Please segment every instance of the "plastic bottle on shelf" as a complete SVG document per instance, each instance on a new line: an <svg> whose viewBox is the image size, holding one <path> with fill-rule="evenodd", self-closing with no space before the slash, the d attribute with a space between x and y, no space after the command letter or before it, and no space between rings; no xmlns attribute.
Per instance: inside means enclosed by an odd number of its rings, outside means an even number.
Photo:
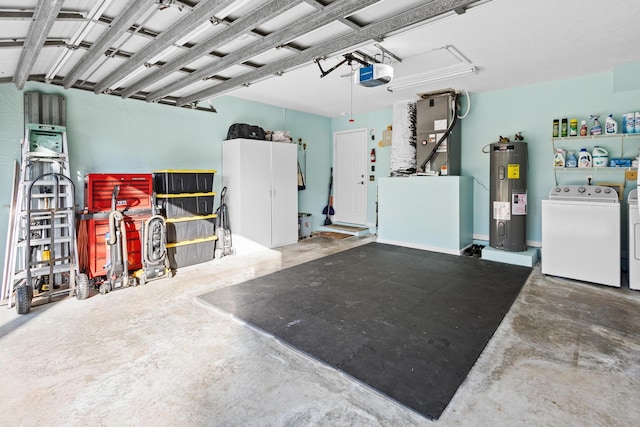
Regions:
<svg viewBox="0 0 640 427"><path fill-rule="evenodd" d="M569 136L577 136L578 134L578 120L576 119L572 119L570 120L569 131Z"/></svg>
<svg viewBox="0 0 640 427"><path fill-rule="evenodd" d="M606 118L605 125L605 132L608 136L609 135L617 134L617 122L613 118L612 114L608 114L610 115Z"/></svg>
<svg viewBox="0 0 640 427"><path fill-rule="evenodd" d="M581 121L580 136L587 136L588 134L588 129L586 120L583 120Z"/></svg>
<svg viewBox="0 0 640 427"><path fill-rule="evenodd" d="M560 126L559 119L554 119L553 122L553 130L552 137L559 137L559 128Z"/></svg>
<svg viewBox="0 0 640 427"><path fill-rule="evenodd" d="M574 151L568 151L567 155L566 156L565 167L570 168L574 168L579 164Z"/></svg>
<svg viewBox="0 0 640 427"><path fill-rule="evenodd" d="M565 161L566 163L565 156L565 152L563 149L557 148L555 149L554 162L554 167L565 167Z"/></svg>
<svg viewBox="0 0 640 427"><path fill-rule="evenodd" d="M567 118L563 118L561 121L561 137L567 137L568 135L568 120Z"/></svg>
<svg viewBox="0 0 640 427"><path fill-rule="evenodd" d="M602 129L601 125L599 121L599 115L592 115L590 116L593 121L593 125L590 130L590 134L593 135L601 135L602 133Z"/></svg>
<svg viewBox="0 0 640 427"><path fill-rule="evenodd" d="M628 134L635 133L635 114L633 113L627 113L623 115L623 133Z"/></svg>
<svg viewBox="0 0 640 427"><path fill-rule="evenodd" d="M581 148L578 158L578 167L582 168L587 167L591 167L592 165L592 158L591 153L588 152L586 148Z"/></svg>
<svg viewBox="0 0 640 427"><path fill-rule="evenodd" d="M640 133L640 112L635 112L635 125L634 127L635 133Z"/></svg>
<svg viewBox="0 0 640 427"><path fill-rule="evenodd" d="M594 146L592 153L592 161L593 167L607 167L609 162L609 154L607 150L603 148L598 146Z"/></svg>

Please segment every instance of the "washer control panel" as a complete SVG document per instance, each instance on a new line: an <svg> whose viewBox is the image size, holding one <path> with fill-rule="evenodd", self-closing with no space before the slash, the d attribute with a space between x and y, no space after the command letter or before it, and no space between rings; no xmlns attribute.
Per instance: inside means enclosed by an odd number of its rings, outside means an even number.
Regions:
<svg viewBox="0 0 640 427"><path fill-rule="evenodd" d="M615 203L619 202L619 197L617 191L611 187L603 186L570 185L560 185L552 188L549 195L549 199L558 200L574 200L593 201Z"/></svg>

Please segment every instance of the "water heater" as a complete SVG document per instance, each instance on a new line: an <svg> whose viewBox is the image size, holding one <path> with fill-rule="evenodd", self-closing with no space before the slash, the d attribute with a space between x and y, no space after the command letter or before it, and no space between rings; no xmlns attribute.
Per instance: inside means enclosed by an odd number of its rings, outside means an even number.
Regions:
<svg viewBox="0 0 640 427"><path fill-rule="evenodd" d="M490 238L489 245L493 248L516 252L526 251L527 181L527 143L523 142L507 143L490 143Z"/></svg>

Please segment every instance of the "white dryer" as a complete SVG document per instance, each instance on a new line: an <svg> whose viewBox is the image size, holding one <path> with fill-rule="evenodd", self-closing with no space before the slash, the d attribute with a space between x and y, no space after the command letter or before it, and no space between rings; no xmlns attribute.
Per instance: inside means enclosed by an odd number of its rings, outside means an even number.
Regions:
<svg viewBox="0 0 640 427"><path fill-rule="evenodd" d="M637 189L633 189L629 194L627 198L628 206L628 269L629 289L640 290L640 213L638 203L638 193Z"/></svg>
<svg viewBox="0 0 640 427"><path fill-rule="evenodd" d="M542 243L541 272L545 274L611 286L620 287L621 282L620 225L620 205L617 192L609 187L597 186L565 185L552 188L548 198L542 201Z"/></svg>

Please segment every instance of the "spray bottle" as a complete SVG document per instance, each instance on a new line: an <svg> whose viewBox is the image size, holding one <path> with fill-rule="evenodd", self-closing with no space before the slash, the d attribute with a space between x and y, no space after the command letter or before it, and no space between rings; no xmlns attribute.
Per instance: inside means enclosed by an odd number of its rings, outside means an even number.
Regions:
<svg viewBox="0 0 640 427"><path fill-rule="evenodd" d="M591 127L590 132L591 135L601 135L602 133L602 129L601 125L599 121L599 115L591 115L590 117L593 121L593 127Z"/></svg>

